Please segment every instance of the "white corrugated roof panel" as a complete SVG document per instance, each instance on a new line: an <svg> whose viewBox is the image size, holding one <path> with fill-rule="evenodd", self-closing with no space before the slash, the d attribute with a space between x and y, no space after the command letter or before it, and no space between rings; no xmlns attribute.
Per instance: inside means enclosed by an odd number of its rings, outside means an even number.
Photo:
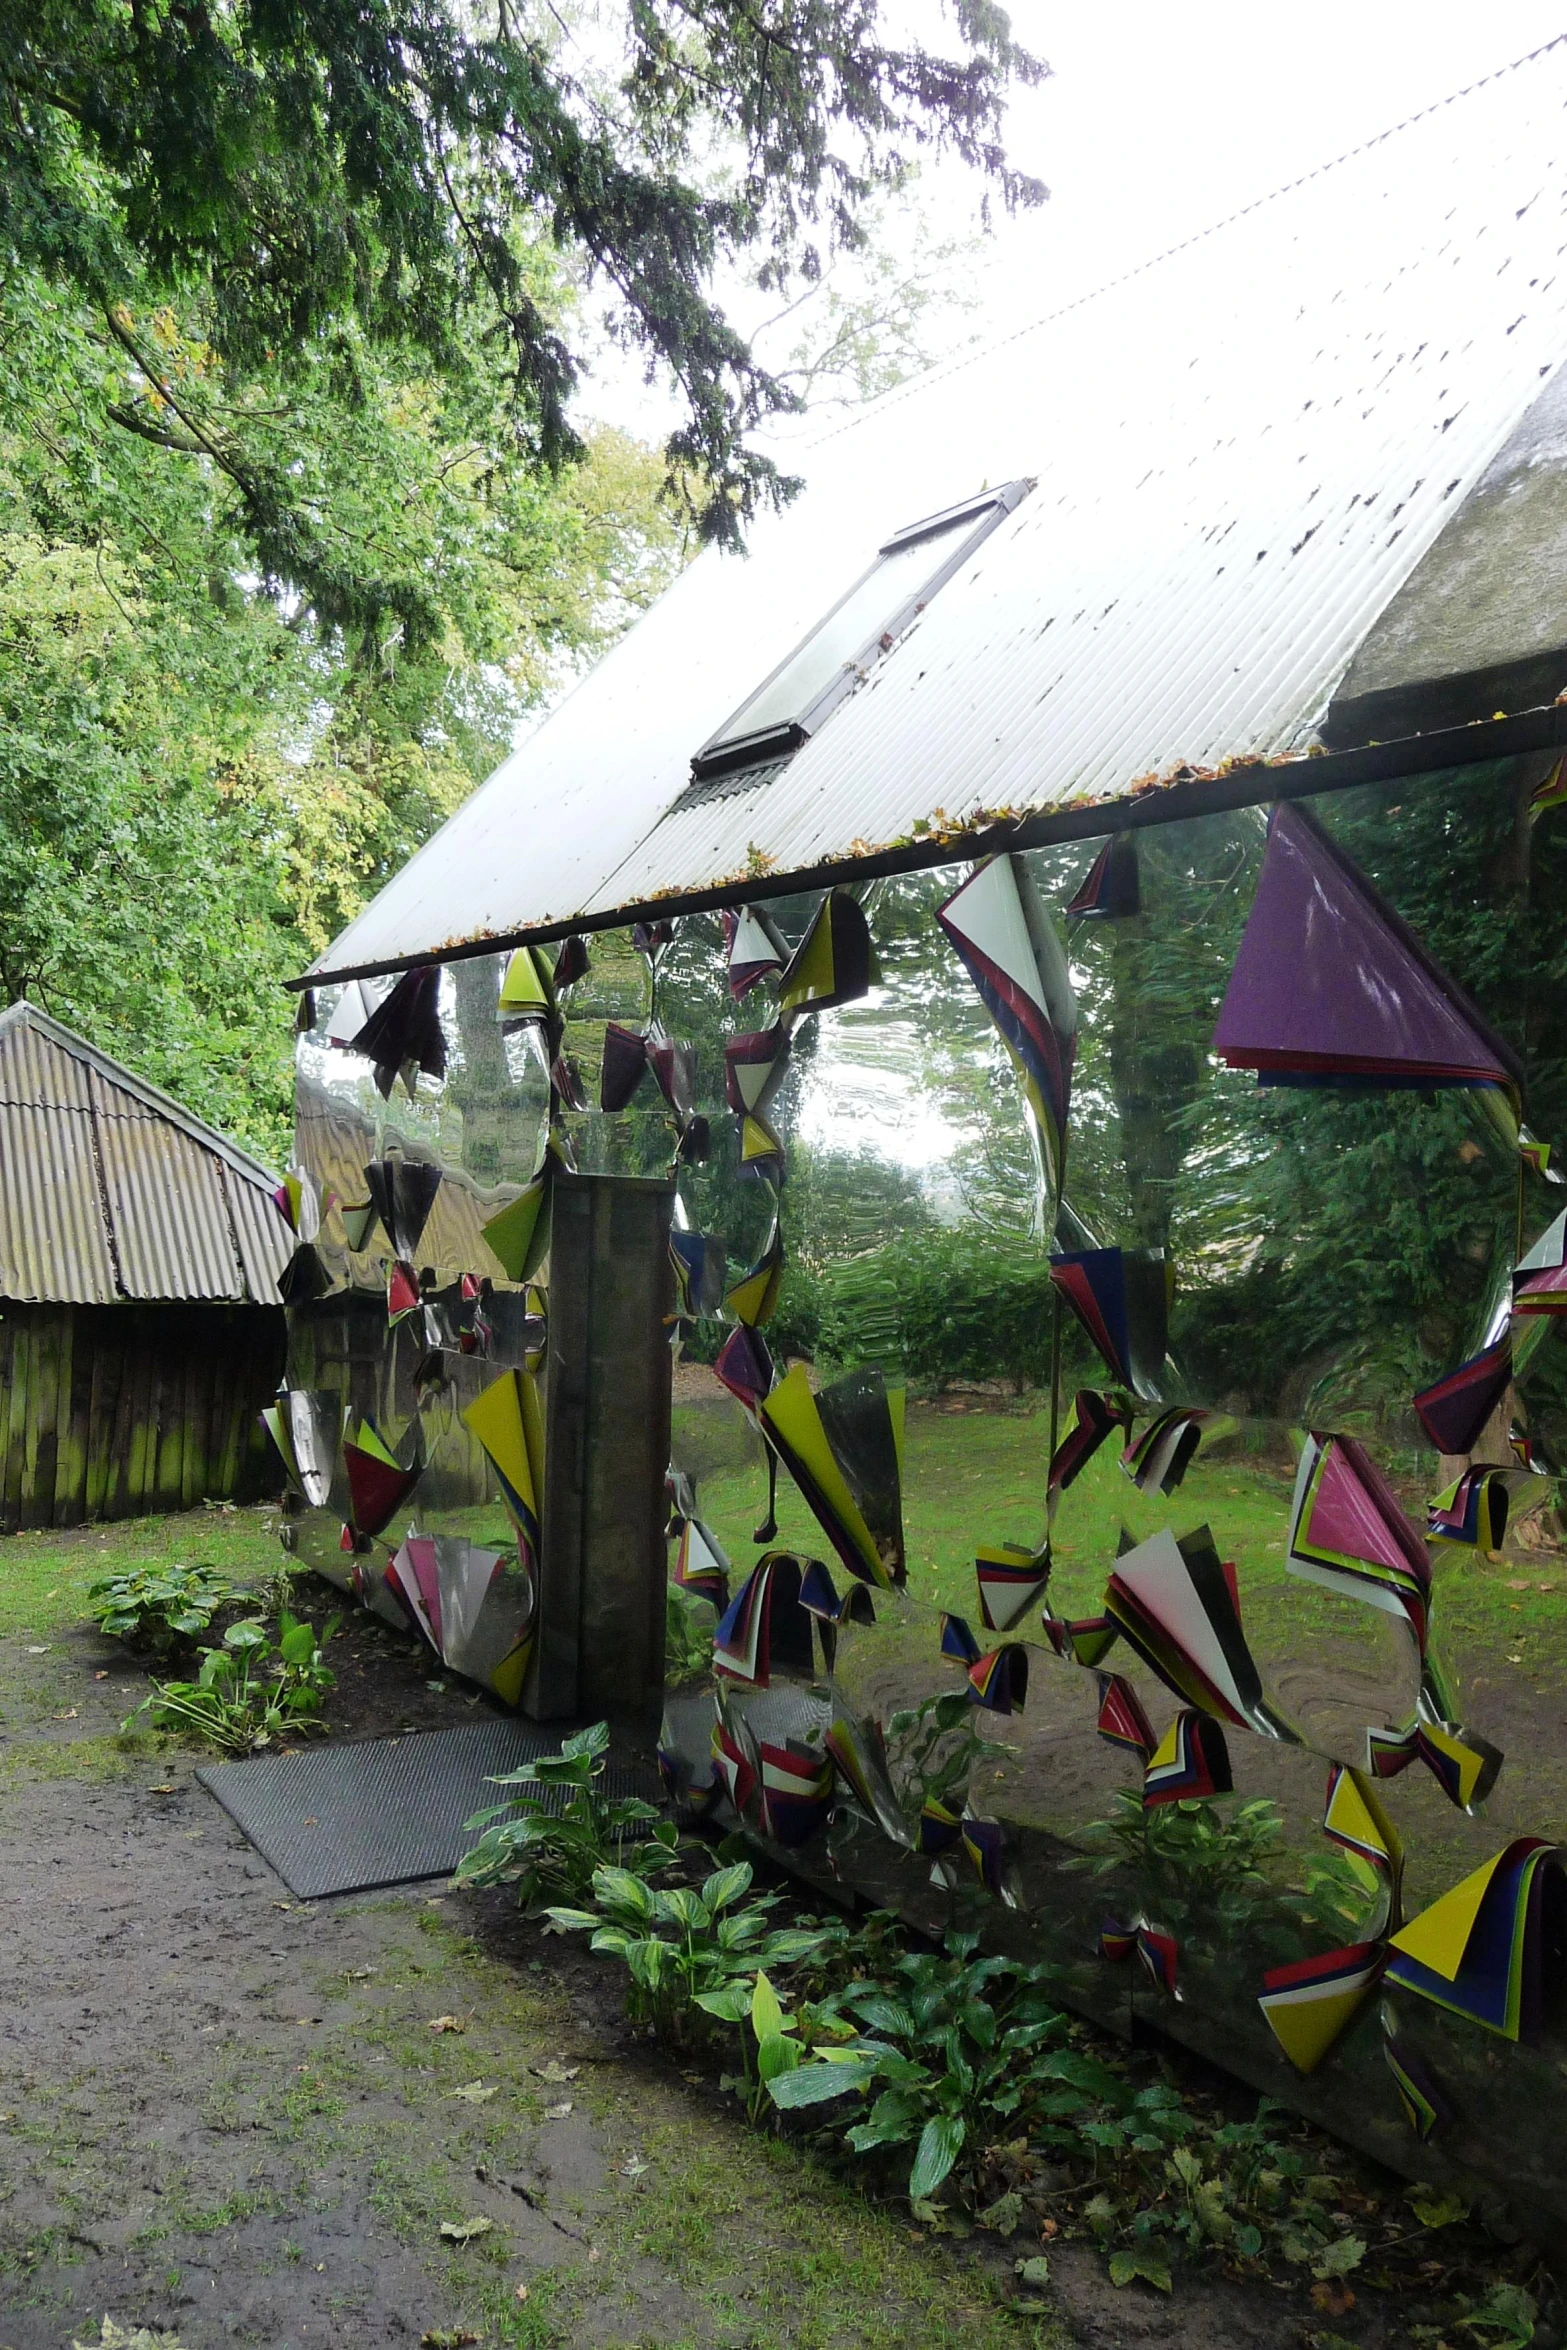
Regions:
<svg viewBox="0 0 1567 2350"><path fill-rule="evenodd" d="M747 557L706 553L332 946L320 970L371 969L756 878L807 873L943 826L1117 802L1155 775L1307 749L1352 655L1567 353L1567 42L1493 78L1100 293L885 398L803 453L808 488L788 512L757 525ZM1023 475L1037 485L783 772L759 788L665 814L689 784L691 754L844 593L892 531L990 484Z"/></svg>

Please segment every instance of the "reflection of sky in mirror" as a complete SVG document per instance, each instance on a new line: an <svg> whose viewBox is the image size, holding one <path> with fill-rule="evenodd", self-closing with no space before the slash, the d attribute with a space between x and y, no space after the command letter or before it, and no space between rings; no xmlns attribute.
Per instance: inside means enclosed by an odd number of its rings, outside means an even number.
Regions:
<svg viewBox="0 0 1567 2350"><path fill-rule="evenodd" d="M939 1191L941 1173L964 1147L978 1140L978 1126L949 1116L931 1090L926 1049L917 1024L888 1011L888 991L876 989L854 1010L825 1015L802 1101L797 1130L803 1142L814 1148L869 1152L925 1175L931 1188Z"/></svg>

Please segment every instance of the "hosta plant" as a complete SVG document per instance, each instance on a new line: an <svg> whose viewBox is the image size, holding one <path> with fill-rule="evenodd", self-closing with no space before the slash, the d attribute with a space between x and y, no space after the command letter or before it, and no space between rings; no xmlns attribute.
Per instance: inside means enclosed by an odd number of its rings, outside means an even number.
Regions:
<svg viewBox="0 0 1567 2350"><path fill-rule="evenodd" d="M340 1621L334 1615L318 1637L310 1623L284 1611L275 1643L261 1622L251 1619L230 1626L220 1646L205 1650L196 1680L155 1682L137 1713L146 1713L155 1729L195 1736L229 1753L254 1752L285 1736L306 1734L321 1728L322 1698L336 1681L322 1653Z"/></svg>
<svg viewBox="0 0 1567 2350"><path fill-rule="evenodd" d="M610 1797L605 1791L610 1739L607 1723L601 1721L567 1738L557 1756L541 1757L491 1781L495 1786L521 1791L473 1815L464 1826L484 1833L458 1864L455 1881L468 1887L515 1886L519 1902L530 1910L548 1901L578 1903L589 1897L596 1871L609 1865L643 1878L666 1868L675 1857L677 1833L650 1803L634 1797Z"/></svg>
<svg viewBox="0 0 1567 2350"><path fill-rule="evenodd" d="M600 1867L592 1877L593 1910L553 1906L547 1914L557 1929L590 1931L593 1951L622 1961L628 1972L628 2013L652 2025L660 2037L680 2044L689 2039L716 2013L735 2021L708 2001L744 1981L748 2003L757 1974L786 1967L817 1954L831 1929L777 1928L772 1919L780 1897L768 1894L746 1902L754 1876L749 1862L739 1862L712 1872L700 1887L658 1888L622 1867Z"/></svg>
<svg viewBox="0 0 1567 2350"><path fill-rule="evenodd" d="M163 1564L102 1577L88 1588L88 1607L102 1631L162 1655L170 1654L183 1642L203 1634L230 1595L229 1585L209 1564Z"/></svg>
<svg viewBox="0 0 1567 2350"><path fill-rule="evenodd" d="M1027 2106L1048 2093L1071 2028L1045 1992L1045 1969L1027 1968L1003 1956L976 1957L977 1937L953 1933L940 1953L910 1953L899 1960L889 1982L849 1985L832 2004L862 2031L846 2061L819 2061L780 2071L767 2085L774 2103L786 2111L835 2098L849 2089L879 2091L863 2120L846 2129L846 2142L856 2151L913 2146L906 2188L912 2202L930 2199L956 2169L998 2135L1016 2128Z"/></svg>

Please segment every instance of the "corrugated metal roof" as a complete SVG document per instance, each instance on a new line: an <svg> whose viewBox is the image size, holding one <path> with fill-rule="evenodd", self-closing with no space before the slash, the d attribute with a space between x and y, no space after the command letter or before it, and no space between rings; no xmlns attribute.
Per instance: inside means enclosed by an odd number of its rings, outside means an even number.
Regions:
<svg viewBox="0 0 1567 2350"><path fill-rule="evenodd" d="M939 830L1122 800L1179 771L1305 752L1358 645L1458 510L1567 351L1567 45L1558 43L1005 343L894 392L804 454L808 489L786 513L756 526L749 557L706 553L326 952L319 974L388 967L476 941L552 931L675 895L809 872ZM763 789L665 815L688 782L690 754L815 624L893 530L991 483L1024 475L1038 485L791 763Z"/></svg>
<svg viewBox="0 0 1567 2350"><path fill-rule="evenodd" d="M0 1014L0 1295L26 1302L112 1303L122 1299L245 1299L277 1304L277 1279L292 1251L293 1239L269 1195L277 1180L262 1164L35 1007L22 1003Z"/></svg>

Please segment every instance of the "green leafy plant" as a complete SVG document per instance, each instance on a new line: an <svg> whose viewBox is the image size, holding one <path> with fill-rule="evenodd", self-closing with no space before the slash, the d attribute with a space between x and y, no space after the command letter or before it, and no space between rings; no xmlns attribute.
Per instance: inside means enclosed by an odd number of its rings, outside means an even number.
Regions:
<svg viewBox="0 0 1567 2350"><path fill-rule="evenodd" d="M671 1582L666 1588L665 1679L667 1686L678 1686L703 1676L709 1669L718 1617L711 1603L697 1594Z"/></svg>
<svg viewBox="0 0 1567 2350"><path fill-rule="evenodd" d="M181 1644L208 1630L215 1614L230 1596L230 1585L210 1564L165 1564L140 1568L101 1578L89 1586L88 1606L101 1631L134 1644L146 1646L159 1656L170 1654Z"/></svg>
<svg viewBox="0 0 1567 2350"><path fill-rule="evenodd" d="M813 2051L824 2064L853 2065L859 2060L855 2028L829 2009L804 2002L792 2013L785 2009L765 1972L759 1971L752 1980L739 1976L718 1991L699 1995L696 2004L712 2017L738 2025L743 2069L740 2077L724 2075L720 2085L740 2093L753 2125L763 2120L769 2108L769 2086L783 2074L796 2070Z"/></svg>
<svg viewBox="0 0 1567 2350"><path fill-rule="evenodd" d="M567 1737L558 1755L539 1758L491 1781L495 1786L523 1791L473 1815L464 1826L484 1833L458 1864L454 1882L473 1887L514 1886L521 1905L534 1909L550 1899L576 1903L588 1897L598 1871L608 1866L644 1878L668 1866L676 1853L677 1833L648 1801L632 1797L610 1797L605 1791L610 1741L608 1725L603 1720Z"/></svg>
<svg viewBox="0 0 1567 2350"><path fill-rule="evenodd" d="M1064 1865L1101 1876L1129 1867L1136 1870L1140 1897L1158 1911L1162 1925L1198 1928L1208 1936L1256 1922L1259 1898L1272 1890L1266 1868L1282 1850L1282 1821L1276 1805L1263 1797L1244 1802L1231 1814L1213 1800L1191 1800L1145 1808L1139 1790L1120 1790L1114 1795L1112 1814L1081 1829L1081 1840L1097 1849Z"/></svg>
<svg viewBox="0 0 1567 2350"><path fill-rule="evenodd" d="M593 1951L619 1959L629 1971L628 2012L677 2045L690 2039L711 2016L733 2022L749 2010L756 1975L807 1960L822 1947L830 1928L775 1928L772 1917L781 1897L770 1894L745 1902L753 1881L751 1864L742 1861L712 1872L700 1887L657 1888L625 1868L599 1867L592 1878L593 1910L551 1906L546 1915L558 1929L591 1931ZM730 2003L711 2004L713 1997L744 1982L745 2006L732 2014Z"/></svg>
<svg viewBox="0 0 1567 2350"><path fill-rule="evenodd" d="M979 1727L977 1711L964 1690L928 1696L917 1707L894 1712L885 1726L889 1771L896 1794L905 1810L915 1816L927 1802L936 1801L953 1810L961 1809L975 1765L991 1759L1010 1759L1009 1749L985 1739Z"/></svg>
<svg viewBox="0 0 1567 2350"><path fill-rule="evenodd" d="M320 1717L323 1696L336 1682L324 1659L324 1648L335 1632L340 1618L334 1615L323 1628L319 1642L311 1624L285 1611L280 1618L278 1639L274 1644L263 1623L249 1618L228 1628L221 1646L204 1650L197 1680L157 1682L125 1726L145 1712L156 1729L193 1734L229 1753L247 1753L264 1747L280 1736L307 1734L323 1726Z"/></svg>
<svg viewBox="0 0 1567 2350"><path fill-rule="evenodd" d="M1001 2124L1011 2124L1053 2077L1051 2050L1068 2039L1070 2025L1045 1992L1046 1972L998 1955L977 1958L977 1936L948 1934L942 1953L916 1952L899 1959L891 1984L850 1985L837 2002L869 2035L826 2062L781 2067L766 2086L774 2102L787 2111L881 2083L867 2118L846 2130L846 2142L857 2152L911 2144L915 2147L906 2187L912 2203L930 2199L967 2154L976 2157Z"/></svg>

